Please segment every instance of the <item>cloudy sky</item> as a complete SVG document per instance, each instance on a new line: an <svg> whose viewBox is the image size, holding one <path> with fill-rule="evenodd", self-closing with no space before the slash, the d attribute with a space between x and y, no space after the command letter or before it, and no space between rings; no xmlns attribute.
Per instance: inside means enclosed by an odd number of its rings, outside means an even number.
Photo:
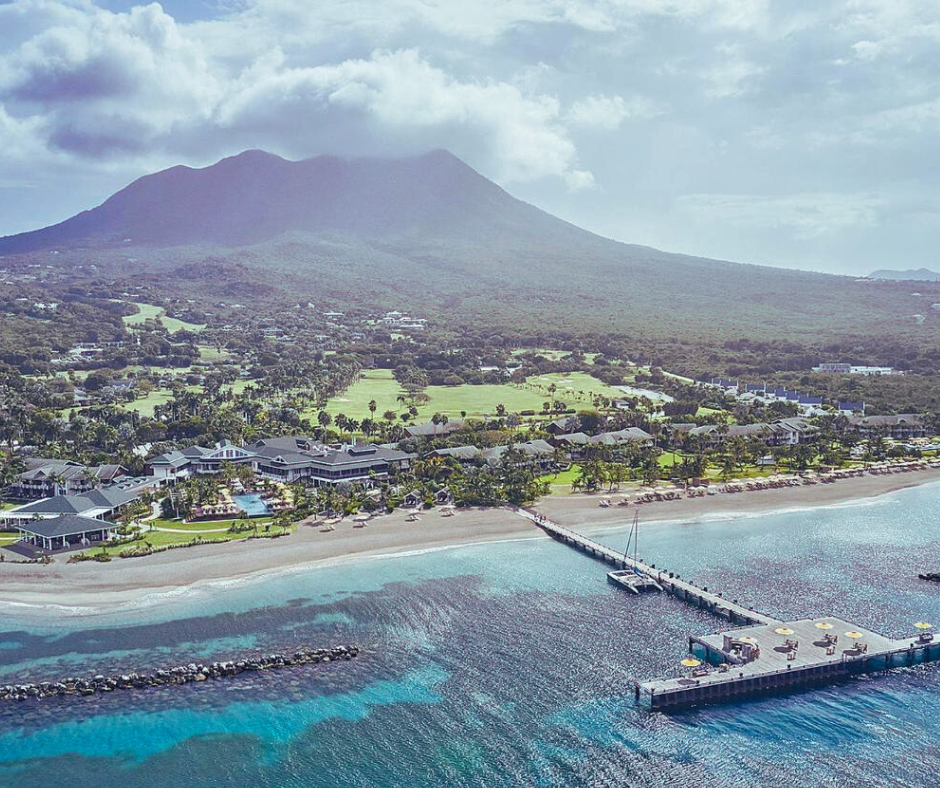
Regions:
<svg viewBox="0 0 940 788"><path fill-rule="evenodd" d="M201 167L245 148L263 148L294 159L326 153L347 155L410 154L444 146L521 199L611 238L710 257L849 273L866 273L877 267L940 267L940 154L940 4L918 0L293 0L174 0L142 6L120 0L0 0L0 236L47 225L94 205L143 173L180 163Z"/></svg>

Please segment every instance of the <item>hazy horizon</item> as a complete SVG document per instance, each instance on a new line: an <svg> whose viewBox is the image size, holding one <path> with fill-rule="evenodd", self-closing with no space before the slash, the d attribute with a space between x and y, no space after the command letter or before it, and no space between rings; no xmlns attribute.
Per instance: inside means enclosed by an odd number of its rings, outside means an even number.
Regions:
<svg viewBox="0 0 940 788"><path fill-rule="evenodd" d="M6 152L0 165L0 236L38 229L94 207L138 177L179 163L199 167L253 147L296 160L321 155L409 155L443 147L522 200L606 238L711 258L864 275L876 269L938 268L931 251L940 235L936 198L937 174L928 164L940 115L940 95L932 53L940 33L940 10L912 2L851 1L789 4L784 12L761 0L720 0L535 3L513 0L495 9L483 3L320 3L315 8L290 0L247 0L238 4L91 2L16 1L0 5L0 139Z"/></svg>

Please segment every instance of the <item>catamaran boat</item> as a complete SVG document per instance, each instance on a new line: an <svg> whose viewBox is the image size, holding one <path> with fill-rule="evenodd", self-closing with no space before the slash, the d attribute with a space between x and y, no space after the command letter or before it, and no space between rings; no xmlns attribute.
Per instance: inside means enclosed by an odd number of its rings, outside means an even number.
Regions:
<svg viewBox="0 0 940 788"><path fill-rule="evenodd" d="M612 571L607 574L608 582L622 587L635 594L645 590L663 590L660 584L651 576L638 568L639 564L637 557L638 520L638 511L634 517L634 521L632 526L623 558L624 569ZM632 561L629 557L629 551L632 543L634 554Z"/></svg>

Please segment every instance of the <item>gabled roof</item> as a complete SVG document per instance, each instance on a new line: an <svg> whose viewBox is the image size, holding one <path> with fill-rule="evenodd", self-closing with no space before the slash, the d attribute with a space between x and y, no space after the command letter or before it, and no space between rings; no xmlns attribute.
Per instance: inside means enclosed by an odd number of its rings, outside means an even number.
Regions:
<svg viewBox="0 0 940 788"><path fill-rule="evenodd" d="M895 426L905 424L915 426L919 426L923 424L923 417L918 414L899 414L897 415L877 415L862 417L850 417L851 423L862 426Z"/></svg>
<svg viewBox="0 0 940 788"><path fill-rule="evenodd" d="M573 445L586 445L590 440L588 435L582 432L576 432L557 436L555 440Z"/></svg>
<svg viewBox="0 0 940 788"><path fill-rule="evenodd" d="M544 440L538 439L530 441L509 445L502 445L482 450L482 456L488 460L495 460L501 458L510 448L521 452L528 457L536 457L554 454L554 448Z"/></svg>
<svg viewBox="0 0 940 788"><path fill-rule="evenodd" d="M454 421L449 421L445 424L436 424L431 423L416 425L405 427L405 433L410 437L431 437L447 435L464 428L463 420L456 420Z"/></svg>
<svg viewBox="0 0 940 788"><path fill-rule="evenodd" d="M38 520L29 520L17 525L18 530L48 538L54 538L78 535L91 532L114 528L114 524L109 522L70 514L66 514L57 517Z"/></svg>
<svg viewBox="0 0 940 788"><path fill-rule="evenodd" d="M616 445L621 443L630 442L634 442L649 441L653 439L652 435L637 427L629 427L622 430L613 432L602 433L589 439L588 443L597 444Z"/></svg>
<svg viewBox="0 0 940 788"><path fill-rule="evenodd" d="M432 453L441 457L453 457L459 460L467 460L476 459L482 456L482 450L475 446L461 446L457 447L445 448L436 450Z"/></svg>

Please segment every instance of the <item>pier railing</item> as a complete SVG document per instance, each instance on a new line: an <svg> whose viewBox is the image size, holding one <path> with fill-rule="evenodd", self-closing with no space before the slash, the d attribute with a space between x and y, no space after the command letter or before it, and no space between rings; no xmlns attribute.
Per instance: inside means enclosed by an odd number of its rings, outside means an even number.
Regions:
<svg viewBox="0 0 940 788"><path fill-rule="evenodd" d="M523 509L517 509L519 514L529 519L554 538L618 569L632 568L656 580L666 592L696 605L732 622L747 625L761 624L766 625L781 624L779 620L726 599L719 593L714 593L682 579L675 574L631 558L586 536L559 524L539 513Z"/></svg>

